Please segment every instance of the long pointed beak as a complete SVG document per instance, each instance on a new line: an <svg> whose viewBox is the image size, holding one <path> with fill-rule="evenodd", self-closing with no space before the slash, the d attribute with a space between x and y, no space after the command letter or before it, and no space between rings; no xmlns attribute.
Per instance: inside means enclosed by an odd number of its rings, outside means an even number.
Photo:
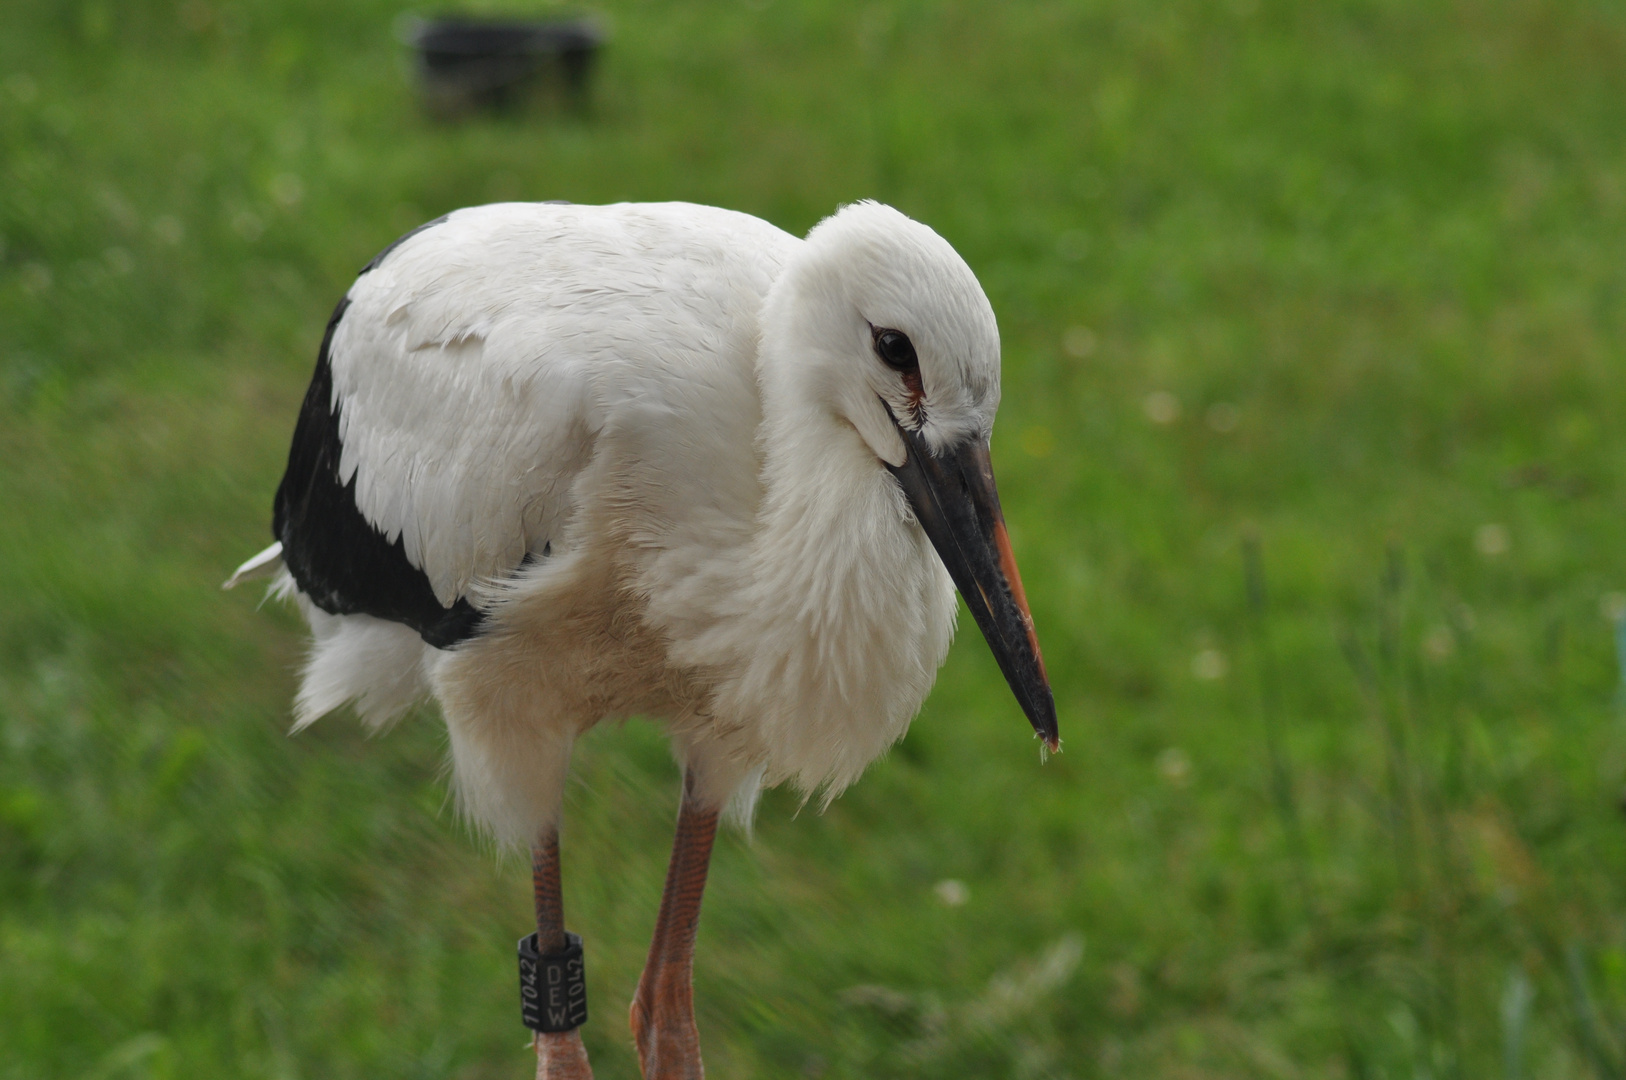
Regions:
<svg viewBox="0 0 1626 1080"><path fill-rule="evenodd" d="M886 466L898 480L919 521L962 595L1026 716L1050 752L1059 749L1057 716L1038 641L1003 519L986 440L968 439L939 457L930 450L919 434L897 425L909 452L903 466Z"/></svg>

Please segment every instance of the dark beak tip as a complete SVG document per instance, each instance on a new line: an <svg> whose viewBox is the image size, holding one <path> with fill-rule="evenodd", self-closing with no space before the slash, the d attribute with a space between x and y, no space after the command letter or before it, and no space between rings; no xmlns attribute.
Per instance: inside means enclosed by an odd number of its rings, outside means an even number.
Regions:
<svg viewBox="0 0 1626 1080"><path fill-rule="evenodd" d="M1059 753L1060 747L1059 727L1053 699L1047 691L1038 707L1028 714L1036 736L1040 739L1047 753Z"/></svg>

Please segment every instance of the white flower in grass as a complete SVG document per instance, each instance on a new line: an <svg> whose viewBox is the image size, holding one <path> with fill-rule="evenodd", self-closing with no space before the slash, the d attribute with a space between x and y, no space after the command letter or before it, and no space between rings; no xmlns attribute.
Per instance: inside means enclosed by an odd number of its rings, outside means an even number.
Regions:
<svg viewBox="0 0 1626 1080"><path fill-rule="evenodd" d="M1191 668L1193 676L1204 681L1213 681L1223 678L1229 671L1228 661L1224 654L1217 649L1211 648L1204 648L1193 657Z"/></svg>
<svg viewBox="0 0 1626 1080"><path fill-rule="evenodd" d="M1178 398L1166 391L1154 391L1146 396L1143 402L1143 410L1150 421L1161 426L1171 424L1180 418L1181 406Z"/></svg>
<svg viewBox="0 0 1626 1080"><path fill-rule="evenodd" d="M6 80L6 88L18 103L27 104L32 103L38 95L38 84L32 77L24 73L19 72L12 75Z"/></svg>
<svg viewBox="0 0 1626 1080"><path fill-rule="evenodd" d="M1435 662L1442 662L1450 657L1456 650L1456 639L1451 629L1444 625L1436 625L1425 636L1422 643L1422 651L1427 658Z"/></svg>
<svg viewBox="0 0 1626 1080"><path fill-rule="evenodd" d="M48 291L52 287L54 276L50 267L43 263L35 261L25 263L22 267L20 274L24 289L32 295L38 295Z"/></svg>
<svg viewBox="0 0 1626 1080"><path fill-rule="evenodd" d="M1062 342L1063 350L1067 355L1076 359L1085 359L1094 353L1098 342L1097 336L1090 328L1083 326L1072 326L1065 331Z"/></svg>
<svg viewBox="0 0 1626 1080"><path fill-rule="evenodd" d="M1183 788L1189 785L1191 779L1192 767L1190 760L1180 747L1170 747L1159 754L1156 765L1159 774L1164 781L1177 788Z"/></svg>
<svg viewBox="0 0 1626 1080"><path fill-rule="evenodd" d="M251 242L256 241L264 234L266 227L262 218L250 211L245 209L234 214L231 221L232 227L242 238Z"/></svg>
<svg viewBox="0 0 1626 1080"><path fill-rule="evenodd" d="M1213 404L1206 411L1205 418L1210 429L1217 433L1224 434L1230 433L1236 429L1240 420L1240 411L1237 406L1229 402L1220 401Z"/></svg>
<svg viewBox="0 0 1626 1080"><path fill-rule="evenodd" d="M152 229L154 234L161 242L172 246L177 245L185 238L185 228L180 219L173 215L162 215L152 222Z"/></svg>
<svg viewBox="0 0 1626 1080"><path fill-rule="evenodd" d="M282 173L273 178L270 184L270 192L274 201L285 208L293 208L301 202L305 193L304 181L297 175L292 173Z"/></svg>
<svg viewBox="0 0 1626 1080"><path fill-rule="evenodd" d="M1486 523L1476 530L1474 541L1475 548L1483 557L1496 558L1506 553L1510 546L1509 534L1505 527L1496 523Z"/></svg>

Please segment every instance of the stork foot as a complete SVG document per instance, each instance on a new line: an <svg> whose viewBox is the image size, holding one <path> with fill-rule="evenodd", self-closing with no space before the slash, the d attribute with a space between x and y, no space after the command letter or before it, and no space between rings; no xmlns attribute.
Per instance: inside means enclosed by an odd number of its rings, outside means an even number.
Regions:
<svg viewBox="0 0 1626 1080"><path fill-rule="evenodd" d="M560 1033L537 1033L535 1040L537 1056L537 1080L594 1080L586 1050L577 1030Z"/></svg>
<svg viewBox="0 0 1626 1080"><path fill-rule="evenodd" d="M646 969L632 1004L629 1018L644 1080L703 1080L704 1074L698 1033L693 1017L691 992L687 970L677 978L668 978L659 973L654 976Z"/></svg>

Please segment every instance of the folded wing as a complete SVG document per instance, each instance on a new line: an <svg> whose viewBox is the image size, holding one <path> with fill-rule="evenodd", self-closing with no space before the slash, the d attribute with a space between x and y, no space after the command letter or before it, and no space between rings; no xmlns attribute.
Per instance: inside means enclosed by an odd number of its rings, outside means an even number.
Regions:
<svg viewBox="0 0 1626 1080"><path fill-rule="evenodd" d="M467 598L475 581L505 576L542 551L568 517L570 482L588 457L598 424L585 359L550 330L550 308L511 280L517 253L492 234L501 219L483 208L450 216L403 239L368 266L329 321L295 433L286 474L276 496L273 528L296 584L320 608L336 615L361 613L407 624L431 644L444 648L477 632L482 616Z"/></svg>

